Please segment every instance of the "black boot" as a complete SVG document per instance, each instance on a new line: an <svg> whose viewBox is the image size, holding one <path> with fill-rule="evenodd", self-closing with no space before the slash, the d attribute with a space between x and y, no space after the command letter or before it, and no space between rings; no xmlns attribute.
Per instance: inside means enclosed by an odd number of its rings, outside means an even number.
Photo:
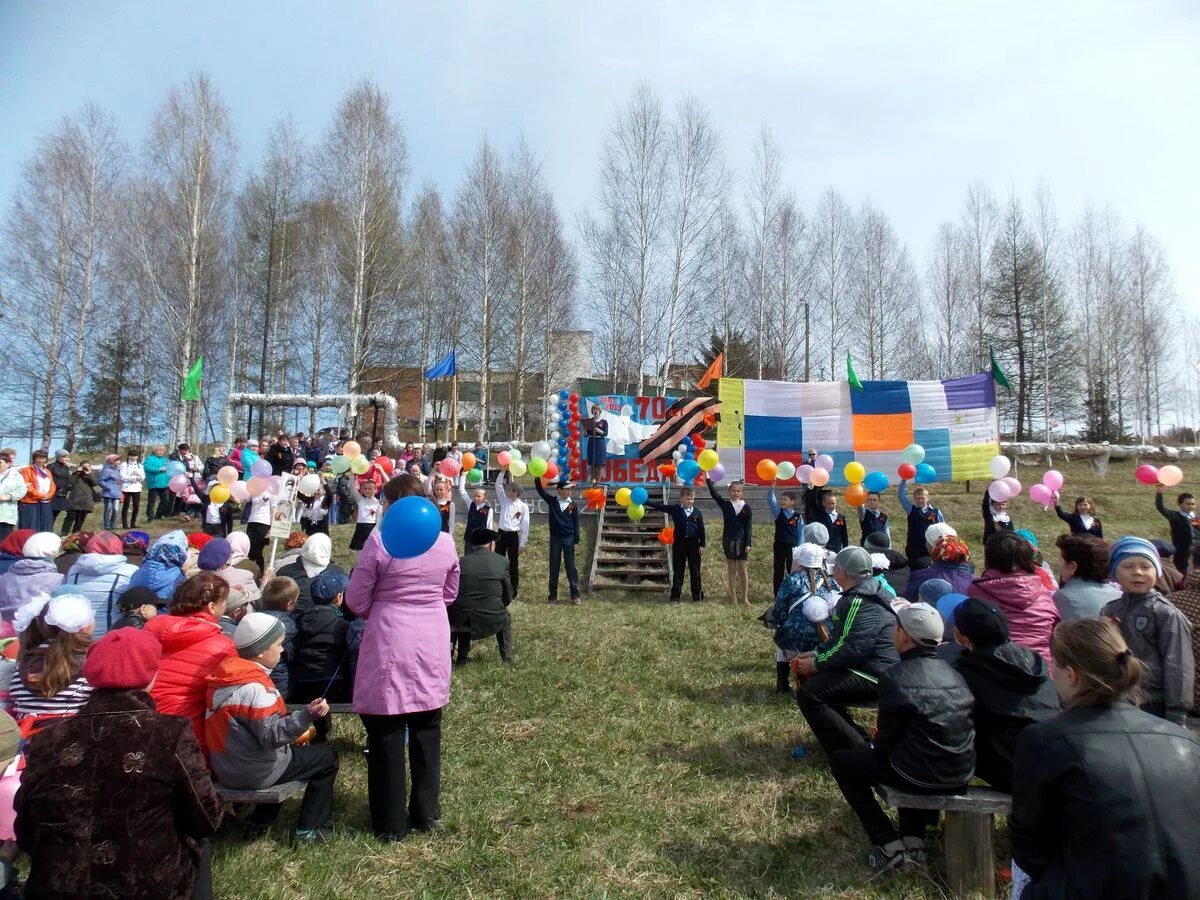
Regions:
<svg viewBox="0 0 1200 900"><path fill-rule="evenodd" d="M776 662L776 694L782 694L790 693L790 663L786 662Z"/></svg>

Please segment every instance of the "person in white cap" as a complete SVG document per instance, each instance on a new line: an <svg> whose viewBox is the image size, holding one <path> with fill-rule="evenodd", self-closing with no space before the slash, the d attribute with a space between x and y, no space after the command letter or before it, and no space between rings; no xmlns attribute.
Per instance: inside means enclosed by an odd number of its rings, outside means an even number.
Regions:
<svg viewBox="0 0 1200 900"><path fill-rule="evenodd" d="M943 636L944 622L936 609L920 602L901 609L892 639L901 661L879 677L878 729L872 745L861 739L856 744L831 755L831 774L874 845L866 858L870 867L888 872L926 863L924 837L927 827L937 823L938 811L901 808L898 829L877 802L872 787L881 784L896 786L910 793L931 794L956 792L969 783L975 768L973 697L965 681L952 667L934 656Z"/></svg>
<svg viewBox="0 0 1200 900"><path fill-rule="evenodd" d="M775 604L766 617L775 628L774 641L777 647L776 658L776 693L789 693L789 662L802 653L812 651L828 634L826 624L839 596L837 587L828 574L825 565L826 552L818 543L804 543L794 548L792 555L791 574L785 579L776 595Z"/></svg>

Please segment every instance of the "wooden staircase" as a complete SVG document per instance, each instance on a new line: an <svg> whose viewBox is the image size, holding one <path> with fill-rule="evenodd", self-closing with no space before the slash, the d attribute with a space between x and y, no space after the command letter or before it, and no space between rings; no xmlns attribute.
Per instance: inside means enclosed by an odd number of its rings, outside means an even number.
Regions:
<svg viewBox="0 0 1200 900"><path fill-rule="evenodd" d="M649 510L640 523L629 520L625 509L615 503L614 491L610 489L607 505L599 512L594 548L587 586L588 593L602 590L643 591L655 593L665 597L669 592L671 577L669 548L659 542L658 534L669 521L664 514Z"/></svg>

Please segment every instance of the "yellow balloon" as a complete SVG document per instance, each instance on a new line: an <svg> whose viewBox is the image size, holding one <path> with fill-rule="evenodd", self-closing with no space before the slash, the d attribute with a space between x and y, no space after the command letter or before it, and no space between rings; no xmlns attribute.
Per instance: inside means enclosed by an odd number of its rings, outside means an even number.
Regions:
<svg viewBox="0 0 1200 900"><path fill-rule="evenodd" d="M639 521L645 516L645 507L642 505L630 505L627 510L627 514L630 520L635 521Z"/></svg>
<svg viewBox="0 0 1200 900"><path fill-rule="evenodd" d="M622 507L629 507L631 504L631 489L623 487L617 490L615 495L615 499L618 505Z"/></svg>
<svg viewBox="0 0 1200 900"><path fill-rule="evenodd" d="M365 456L359 455L351 459L350 466L351 471L358 475L366 474L370 467L370 463Z"/></svg>
<svg viewBox="0 0 1200 900"><path fill-rule="evenodd" d="M843 473L847 481L851 484L857 484L863 481L866 474L865 467L860 463L856 461L852 461L844 467Z"/></svg>
<svg viewBox="0 0 1200 900"><path fill-rule="evenodd" d="M702 471L706 472L712 470L719 462L719 457L716 451L710 448L706 448L700 452L696 458L696 461Z"/></svg>
<svg viewBox="0 0 1200 900"><path fill-rule="evenodd" d="M228 487L221 483L217 483L210 488L209 495L209 499L211 503L222 504L226 502L230 496L230 492Z"/></svg>

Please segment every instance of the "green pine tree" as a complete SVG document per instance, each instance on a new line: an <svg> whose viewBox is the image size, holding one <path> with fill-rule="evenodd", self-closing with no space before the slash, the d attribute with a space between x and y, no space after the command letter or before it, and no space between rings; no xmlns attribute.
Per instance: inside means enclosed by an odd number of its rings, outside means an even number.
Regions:
<svg viewBox="0 0 1200 900"><path fill-rule="evenodd" d="M134 423L143 420L148 414L147 402L135 376L135 363L143 349L140 341L131 328L120 327L97 346L98 371L91 379L84 397L84 406L87 416L81 428L81 444L85 450L120 452L122 437L131 432Z"/></svg>

